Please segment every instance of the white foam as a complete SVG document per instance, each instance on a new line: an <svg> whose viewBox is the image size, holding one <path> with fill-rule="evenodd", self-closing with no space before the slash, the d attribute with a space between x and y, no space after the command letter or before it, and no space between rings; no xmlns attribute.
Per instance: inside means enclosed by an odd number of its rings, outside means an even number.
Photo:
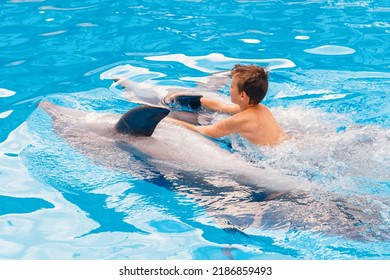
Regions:
<svg viewBox="0 0 390 280"><path fill-rule="evenodd" d="M390 131L385 128L373 125L357 125L345 115L324 112L319 109L296 106L285 108L270 108L282 128L293 138L272 149L264 147L257 149L250 149L246 146L236 149L251 161L257 160L256 165L268 168L273 168L281 172L314 179L320 181L323 189L342 191L343 189L355 192L372 192L375 188L378 193L384 191L377 182L381 181L385 182L390 179L388 172L389 168L390 151L389 147Z"/></svg>

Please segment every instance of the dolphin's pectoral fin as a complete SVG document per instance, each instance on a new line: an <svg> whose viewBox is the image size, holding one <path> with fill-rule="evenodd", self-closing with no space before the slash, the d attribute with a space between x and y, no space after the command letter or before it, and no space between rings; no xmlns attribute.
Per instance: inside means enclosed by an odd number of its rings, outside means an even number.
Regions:
<svg viewBox="0 0 390 280"><path fill-rule="evenodd" d="M170 111L166 108L147 106L141 106L130 110L123 115L118 122L115 127L118 133L129 134L135 136L151 136L159 122L168 115Z"/></svg>
<svg viewBox="0 0 390 280"><path fill-rule="evenodd" d="M197 110L201 108L201 103L200 99L204 96L200 95L196 95L186 94L174 93L176 94L167 95L164 99L164 104L165 102L168 106L177 110L185 110L183 111L192 110Z"/></svg>

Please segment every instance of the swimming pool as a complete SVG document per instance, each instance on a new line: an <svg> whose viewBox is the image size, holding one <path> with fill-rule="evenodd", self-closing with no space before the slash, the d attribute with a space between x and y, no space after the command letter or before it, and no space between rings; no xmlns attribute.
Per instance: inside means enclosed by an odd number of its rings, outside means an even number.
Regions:
<svg viewBox="0 0 390 280"><path fill-rule="evenodd" d="M389 149L390 37L389 7L385 1L75 1L67 4L62 1L16 0L0 4L1 31L0 144L0 259L356 259L389 259L390 197L389 174ZM123 74L136 81L159 85L193 87L213 72L227 70L237 63L255 63L270 68L270 89L265 101L285 129L296 139L275 149L254 148L235 137L222 139L219 144L259 168L310 180L322 187L309 197L297 195L265 202L254 192L232 182L227 174L197 173L166 167L156 175L154 168L140 158L129 162L130 155L117 154L105 146L86 152L71 145L53 130L51 118L36 106L43 99L65 106L102 113L121 113L137 105L126 100L110 78L113 73ZM228 87L222 87L218 92L222 99L228 96ZM172 140L179 141L179 135L168 135Z"/></svg>

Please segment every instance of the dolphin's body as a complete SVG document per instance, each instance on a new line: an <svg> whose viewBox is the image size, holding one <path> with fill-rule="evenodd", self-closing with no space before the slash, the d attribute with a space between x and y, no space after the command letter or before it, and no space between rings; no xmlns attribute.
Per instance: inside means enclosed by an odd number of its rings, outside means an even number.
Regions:
<svg viewBox="0 0 390 280"><path fill-rule="evenodd" d="M272 192L278 192L296 189L310 189L310 183L303 179L291 176L284 176L273 170L268 170L257 168L238 156L220 147L209 139L199 134L189 131L183 127L164 121L160 122L150 137L118 133L115 127L122 115L114 114L102 114L95 112L82 111L55 105L44 101L40 106L53 118L53 126L58 134L78 149L95 159L100 156L93 152L97 149L106 149L124 152L128 156L116 157L116 161L104 163L107 165L118 165L131 154L138 154L156 168L171 168L194 173L211 172L225 175L237 182L262 190ZM134 121L139 125L143 120L138 119Z"/></svg>
<svg viewBox="0 0 390 280"><path fill-rule="evenodd" d="M122 116L115 114L105 114L75 110L44 102L40 106L53 118L53 127L57 133L76 149L91 158L98 164L128 172L143 179L152 181L157 177L165 179L169 188L195 200L199 205L204 207L209 215L216 219L217 223L223 227L233 227L241 230L249 228L294 229L306 229L365 240L375 238L389 240L389 234L381 229L383 224L379 209L371 209L366 200L361 197L348 197L324 192L313 186L306 180L295 177L280 174L273 170L257 168L238 156L223 149L206 137L164 120L159 123L150 137L126 135L117 132L115 127Z"/></svg>

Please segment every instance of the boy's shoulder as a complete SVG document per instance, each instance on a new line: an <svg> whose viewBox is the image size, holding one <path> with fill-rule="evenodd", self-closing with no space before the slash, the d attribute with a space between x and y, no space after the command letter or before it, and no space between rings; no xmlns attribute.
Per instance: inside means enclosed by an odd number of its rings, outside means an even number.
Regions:
<svg viewBox="0 0 390 280"><path fill-rule="evenodd" d="M248 116L258 115L259 114L263 114L267 112L269 112L269 110L265 105L261 104L257 104L257 105L250 107L240 112L240 114Z"/></svg>
<svg viewBox="0 0 390 280"><path fill-rule="evenodd" d="M258 109L251 108L247 108L249 109L246 109L225 119L226 120L232 123L237 123L237 125L244 124L247 122L251 122L253 119L257 119L256 116L262 113L258 112Z"/></svg>
<svg viewBox="0 0 390 280"><path fill-rule="evenodd" d="M252 122L256 121L256 122L260 123L267 119L269 119L268 116L272 115L271 111L266 106L262 104L258 104L258 105L248 108L233 116L231 117L235 117L237 121L243 122Z"/></svg>

